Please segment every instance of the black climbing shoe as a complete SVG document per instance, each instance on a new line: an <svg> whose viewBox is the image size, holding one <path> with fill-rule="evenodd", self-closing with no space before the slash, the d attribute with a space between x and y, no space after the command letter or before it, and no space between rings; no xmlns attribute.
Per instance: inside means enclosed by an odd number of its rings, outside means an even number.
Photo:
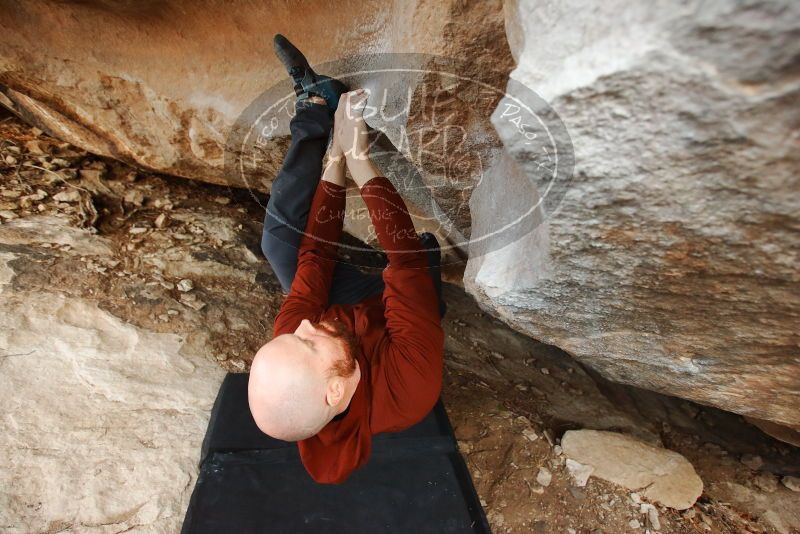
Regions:
<svg viewBox="0 0 800 534"><path fill-rule="evenodd" d="M287 70L294 83L294 89L299 101L304 100L310 96L318 96L323 98L331 112L335 112L338 105L339 97L349 89L339 80L315 73L304 56L287 38L280 34L276 34L273 41L275 53Z"/></svg>
<svg viewBox="0 0 800 534"><path fill-rule="evenodd" d="M280 34L276 34L273 41L274 51L289 73L296 85L299 85L303 78L306 70L311 70L309 63L303 54L284 36Z"/></svg>

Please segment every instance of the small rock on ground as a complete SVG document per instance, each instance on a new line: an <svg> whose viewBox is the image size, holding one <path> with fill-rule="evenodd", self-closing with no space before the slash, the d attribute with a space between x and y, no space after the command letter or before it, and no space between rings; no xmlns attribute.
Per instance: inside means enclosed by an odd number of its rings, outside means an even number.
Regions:
<svg viewBox="0 0 800 534"><path fill-rule="evenodd" d="M552 473L548 469L544 467L540 467L537 476L537 481L540 485L545 487L549 486L552 480Z"/></svg>
<svg viewBox="0 0 800 534"><path fill-rule="evenodd" d="M800 478L791 476L784 476L781 481L783 485L789 489L794 492L800 492Z"/></svg>
<svg viewBox="0 0 800 534"><path fill-rule="evenodd" d="M561 444L565 453L572 461L592 467L594 476L633 490L638 490L645 498L679 510L690 508L701 494L703 490L703 483L688 460L678 453L653 446L626 435L612 432L589 430L566 431ZM570 459L566 465L570 468Z"/></svg>

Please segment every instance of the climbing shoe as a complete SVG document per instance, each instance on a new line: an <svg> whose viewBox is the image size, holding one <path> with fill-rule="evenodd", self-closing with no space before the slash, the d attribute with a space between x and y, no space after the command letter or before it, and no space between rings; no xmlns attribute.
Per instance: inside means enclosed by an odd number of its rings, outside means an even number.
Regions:
<svg viewBox="0 0 800 534"><path fill-rule="evenodd" d="M287 70L294 83L294 89L298 102L306 99L310 96L318 96L323 98L332 113L336 111L340 95L348 91L348 87L338 80L314 72L304 55L284 36L276 33L273 42L275 53Z"/></svg>

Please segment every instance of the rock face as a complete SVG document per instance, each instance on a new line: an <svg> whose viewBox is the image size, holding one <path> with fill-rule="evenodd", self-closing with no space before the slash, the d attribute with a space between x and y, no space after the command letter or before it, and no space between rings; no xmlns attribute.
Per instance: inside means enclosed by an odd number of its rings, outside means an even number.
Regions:
<svg viewBox="0 0 800 534"><path fill-rule="evenodd" d="M281 114L278 127L258 149L257 163L241 172L234 159L251 156L236 143L238 131L253 127L252 121L279 99L293 111L293 93L286 73L272 51L272 35L283 32L299 46L320 72L333 75L388 66L377 54L392 53L437 55L468 60L458 74L478 78L502 90L513 62L503 31L503 1L455 1L338 2L334 11L327 2L315 1L294 8L282 2L243 2L233 8L220 2L173 0L156 4L118 3L101 0L77 3L32 2L21 5L0 4L0 103L57 137L94 153L110 156L147 169L210 182L268 191L283 159L289 137L287 113ZM476 95L451 84L446 92L433 74L411 80L408 118L390 139L396 146L404 143L408 157L421 167L447 167L440 154L452 150L435 132L428 132L432 112L449 118L454 131L471 133L468 147L454 139L464 153L500 145L485 112L471 112ZM440 240L458 242L469 229L469 212L460 190L469 190L478 177L476 172L448 173L458 180L433 188L433 199L427 187L416 187L417 194L407 196L423 230L437 230L424 223L435 218L439 204L454 214L458 228L438 232ZM371 88L377 95L402 85L374 73L344 80ZM347 229L362 238L368 235L365 227L350 216ZM409 67L425 70L432 67L427 57L408 58ZM360 55L360 60L343 64L338 59ZM435 85L446 98L428 92ZM428 185L433 183L431 172L424 172ZM452 255L463 258L463 246Z"/></svg>
<svg viewBox="0 0 800 534"><path fill-rule="evenodd" d="M518 65L510 77L531 87L555 108L569 131L575 151L575 174L557 211L545 212L543 223L523 239L489 254L470 258L464 284L487 308L520 331L566 350L612 380L675 395L796 428L800 427L800 356L797 333L800 310L799 231L800 195L799 107L800 5L796 2L691 2L680 4L652 2L635 6L622 2L538 2L522 0L508 12L507 24ZM517 166L478 187L470 200L473 231L496 228L497 207L516 201L526 190L532 205L536 197L528 178L537 169L514 129L496 115L493 121Z"/></svg>
<svg viewBox="0 0 800 534"><path fill-rule="evenodd" d="M258 256L264 196L132 170L119 162L94 156L0 116L0 162L10 155L22 162L35 161L40 168L0 166L0 209L11 214L0 226L0 384L4 434L0 439L5 461L0 463L0 520L5 532L177 532L191 485L206 411L220 376L208 370L209 361L228 371L245 371L254 353L267 339L284 295L266 261ZM600 379L559 349L524 336L479 310L475 301L458 286L444 284L448 312L444 319L446 363L442 394L459 445L494 530L529 531L535 510L534 530L623 532L645 509L630 509L630 492L623 487L590 483L584 491L571 486L569 470L573 463L554 442L563 428L613 429L659 447L662 439L692 462L707 486L702 511L735 532L756 532L766 527L800 529L800 496L791 477L800 475L800 450L774 441L733 414ZM662 532L704 532L700 517L661 514ZM760 472L753 472L742 464L758 457ZM786 474L781 485L772 473ZM375 267L384 264L372 253Z"/></svg>
<svg viewBox="0 0 800 534"><path fill-rule="evenodd" d="M792 500L793 494L786 492L777 492L767 493L751 486L729 481L725 481L708 490L718 494L720 498L737 506L745 506L755 515L760 516L760 522L765 523L781 534L791 534L797 531L800 524L800 511Z"/></svg>
<svg viewBox="0 0 800 534"><path fill-rule="evenodd" d="M492 1L343 2L334 13L325 2L315 1L294 9L267 3L238 3L235 10L219 2L118 3L100 0L75 3L32 2L0 6L0 102L30 121L83 148L155 170L201 180L268 190L285 150L287 133L279 131L265 143L250 180L225 170L226 143L239 116L267 88L286 78L271 52L270 36L284 31L318 64L346 55L389 52L429 53L462 58L464 77L504 83L513 57L518 61L510 82L529 86L554 107L565 124L575 150L575 172L559 203L530 179L539 169L535 156L491 96L489 112L477 106L480 94L460 85L433 98L426 94L428 75L411 81L413 107L405 126L430 124L433 109L469 141L453 146L436 137L387 135L422 172L416 192L408 197L421 231L444 210L442 241L454 243L476 235L497 236L471 248L464 284L486 309L528 335L563 348L612 380L679 396L777 424L800 428L800 370L796 324L800 309L797 215L800 211L798 73L800 4L788 0L667 3ZM509 240L504 215L541 200L524 233ZM369 235L365 220L350 216L346 228L361 238ZM436 168L456 163L455 182L437 182ZM386 89L385 80L366 77L372 89ZM464 257L464 249L447 250L446 261ZM437 160L435 151L465 156ZM289 32L300 16L304 31Z"/></svg>
<svg viewBox="0 0 800 534"><path fill-rule="evenodd" d="M620 433L590 430L567 431L562 438L563 451L568 457L568 468L571 460L575 466L569 471L580 474L581 478L579 485L585 485L585 477L595 476L622 486L632 491L641 491L641 495L648 499L679 510L690 508L701 494L703 490L703 484L690 463L678 453L649 445Z"/></svg>
<svg viewBox="0 0 800 534"><path fill-rule="evenodd" d="M0 470L0 531L12 533L72 531L98 533L129 531L178 532L196 479L197 464L210 410L225 370L241 371L263 341L283 295L263 260L256 256L262 208L250 198L251 212L223 189L175 180L168 185L160 176L138 175L117 162L104 162L42 135L35 138L36 146L52 160L63 159L73 172L32 169L0 168L1 202L18 217L0 223L0 410L4 422L0 440L4 458ZM5 121L0 127L1 150L29 159L35 157L20 147L33 146L32 135ZM80 192L80 201L59 201L72 192ZM86 206L92 206L94 220L85 225ZM91 171L103 172L99 180Z"/></svg>
<svg viewBox="0 0 800 534"><path fill-rule="evenodd" d="M15 272L11 266L18 256L4 251L0 256L0 399L4 422L0 445L8 460L0 471L0 520L6 532L51 532L55 531L110 532L142 526L161 532L178 531L196 476L196 461L211 405L224 372L210 359L187 347L180 336L146 331L127 324L90 302L53 292L11 292L7 287ZM85 248L73 241L75 254L96 254L97 239Z"/></svg>

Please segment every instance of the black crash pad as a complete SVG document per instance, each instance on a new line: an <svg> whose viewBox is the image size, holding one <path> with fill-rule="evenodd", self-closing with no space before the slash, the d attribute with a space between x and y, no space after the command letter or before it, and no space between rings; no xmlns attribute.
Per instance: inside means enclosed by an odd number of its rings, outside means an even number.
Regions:
<svg viewBox="0 0 800 534"><path fill-rule="evenodd" d="M457 449L455 438L441 399L425 419L402 432L373 435L373 452L367 463L339 485L316 484L304 469L295 443L271 439L258 429L250 414L247 399L247 374L228 374L223 382L214 405L201 452L200 472L185 517L182 534L253 533L377 533L382 532L489 533L489 528L464 461Z"/></svg>

